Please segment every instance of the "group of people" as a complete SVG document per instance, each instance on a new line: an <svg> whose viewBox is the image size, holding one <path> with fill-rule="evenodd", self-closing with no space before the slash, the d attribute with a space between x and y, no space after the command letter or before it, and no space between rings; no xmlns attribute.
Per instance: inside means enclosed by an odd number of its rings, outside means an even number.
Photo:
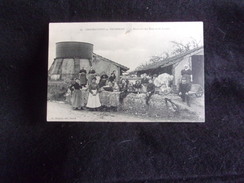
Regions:
<svg viewBox="0 0 244 183"><path fill-rule="evenodd" d="M166 73L164 73L158 76L155 73L154 75L150 77L145 74L142 75L142 77L141 81L136 81L135 85L134 86L134 90L137 92L142 92L146 93L146 104L150 104L148 103L151 97L154 94L156 86L158 88L165 93L170 93L172 89L173 81L173 76ZM179 95L182 99L182 101L187 103L188 106L190 106L190 95L189 91L191 90L191 84L193 80L192 74L192 70L190 68L188 64L185 64L183 70L181 70L181 74L179 86Z"/></svg>
<svg viewBox="0 0 244 183"><path fill-rule="evenodd" d="M158 87L159 79L156 74L150 77L145 74L143 74L141 79L136 80L135 84L129 82L129 80L124 78L120 78L116 80L116 75L114 70L109 76L104 72L99 75L92 67L88 73L83 67L79 73L79 77L74 79L71 84L69 88L72 93L71 101L73 109L82 109L85 107L91 110L96 110L102 106L100 101L99 94L102 91L115 92L113 91L119 92L119 100L122 104L124 99L129 93L146 93L145 101L148 106L150 99L155 92L155 88ZM190 107L189 98L189 92L191 88L192 76L192 72L187 64L181 72L181 81L179 87L179 94L184 102L186 101ZM88 95L88 99L86 102L86 106L82 106L81 101L81 94L82 96L81 90L82 88L88 90L89 94ZM168 82L166 87L168 88L173 83ZM167 81L172 81L174 76L170 77ZM164 84L160 84L162 88L165 84Z"/></svg>
<svg viewBox="0 0 244 183"><path fill-rule="evenodd" d="M107 85L110 86L112 82L114 82L116 77L115 72L114 70L111 74L109 78L104 71L100 77L92 67L91 68L87 74L87 72L84 68L84 67L80 70L79 75L79 77L74 79L71 83L70 87L69 88L72 94L71 101L73 109L85 109L82 107L86 107L92 110L96 110L101 107L101 101L100 103L99 93L103 87ZM86 101L86 106L82 105L82 101L81 100L82 96L81 89L83 88L87 89L89 93L87 103Z"/></svg>
<svg viewBox="0 0 244 183"><path fill-rule="evenodd" d="M154 81L154 77L150 77L145 74L143 74L141 79L136 80L135 83L136 84L130 84L129 82L128 87L129 92L134 93L138 93L136 94L142 93L146 93L146 98L145 98L147 106L148 104L149 106L149 101L152 95L154 94L156 86L155 85L153 81Z"/></svg>
<svg viewBox="0 0 244 183"><path fill-rule="evenodd" d="M131 84L128 79L122 78L116 79L116 74L114 70L109 76L103 71L99 76L93 68L91 68L88 73L83 67L79 73L79 77L73 79L69 88L71 92L71 101L73 109L82 109L87 108L93 111L98 110L101 106L100 98L99 97L99 93L102 91L115 92L119 92L119 100L122 104L124 99L129 93L137 93L146 92L146 105L148 103L155 90L155 86L153 82L152 78L147 78L146 75L141 80L137 80L135 84ZM88 90L89 94L88 93L88 98L84 107L81 101L82 96L81 88Z"/></svg>
<svg viewBox="0 0 244 183"><path fill-rule="evenodd" d="M97 79L96 83L100 85L99 86L100 88L106 85L107 80L111 82L115 82L114 81L116 78L115 71L112 72L109 78L108 76L104 71L101 75L101 76L97 73L96 72L91 66L91 68L87 74L87 72L84 68L83 66L79 73L79 78L75 78L80 80L80 85L82 86L86 86L90 84L91 82L92 84L92 79L95 78Z"/></svg>

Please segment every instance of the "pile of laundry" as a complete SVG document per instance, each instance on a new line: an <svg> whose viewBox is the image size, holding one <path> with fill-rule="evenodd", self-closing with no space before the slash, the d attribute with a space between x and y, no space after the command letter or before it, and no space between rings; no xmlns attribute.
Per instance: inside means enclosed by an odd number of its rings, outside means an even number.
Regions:
<svg viewBox="0 0 244 183"><path fill-rule="evenodd" d="M159 89L159 93L162 94L169 94L172 90L170 86L170 82L172 82L174 77L173 76L166 73L162 73L164 74L158 75L157 79L156 77L154 81L155 86Z"/></svg>

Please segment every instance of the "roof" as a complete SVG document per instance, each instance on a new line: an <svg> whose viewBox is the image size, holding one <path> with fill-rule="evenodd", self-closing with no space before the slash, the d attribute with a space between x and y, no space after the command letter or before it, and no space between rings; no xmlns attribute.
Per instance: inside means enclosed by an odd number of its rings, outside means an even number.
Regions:
<svg viewBox="0 0 244 183"><path fill-rule="evenodd" d="M142 68L134 70L133 72L144 71L154 69L161 67L166 67L174 64L181 61L186 55L191 54L198 51L202 49L203 48L202 46L197 48L196 48L185 52L174 56L172 57L167 58L158 62L146 65Z"/></svg>
<svg viewBox="0 0 244 183"><path fill-rule="evenodd" d="M93 56L97 57L97 58L105 61L110 62L116 65L126 71L130 69L129 68L125 66L113 61L101 56L97 54L93 53Z"/></svg>

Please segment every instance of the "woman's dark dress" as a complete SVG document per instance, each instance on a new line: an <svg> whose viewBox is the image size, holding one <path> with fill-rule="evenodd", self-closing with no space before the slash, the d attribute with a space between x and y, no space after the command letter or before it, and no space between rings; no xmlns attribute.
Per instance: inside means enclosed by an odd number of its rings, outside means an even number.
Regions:
<svg viewBox="0 0 244 183"><path fill-rule="evenodd" d="M82 88L79 84L75 82L75 83L70 86L70 90L74 92L72 92L71 104L72 102L72 107L75 108L80 108L81 106L81 91L80 89Z"/></svg>
<svg viewBox="0 0 244 183"><path fill-rule="evenodd" d="M126 83L122 83L118 86L120 86L120 93L121 91L119 99L122 104L124 98L128 95L128 88Z"/></svg>
<svg viewBox="0 0 244 183"><path fill-rule="evenodd" d="M147 106L149 103L148 103L152 95L154 94L155 90L155 85L153 83L149 83L147 87L147 91L146 102Z"/></svg>

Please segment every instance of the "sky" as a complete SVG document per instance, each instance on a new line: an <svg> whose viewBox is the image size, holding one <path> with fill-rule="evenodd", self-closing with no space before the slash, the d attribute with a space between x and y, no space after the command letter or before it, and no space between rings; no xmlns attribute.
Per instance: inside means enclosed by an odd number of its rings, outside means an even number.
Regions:
<svg viewBox="0 0 244 183"><path fill-rule="evenodd" d="M102 22L98 23L49 23L49 47L48 66L50 67L56 56L56 43L63 41L72 41L87 42L93 44L93 52L130 68L130 71L134 69L141 64L149 61L150 57L155 56L159 56L166 52L171 52L173 48L172 40L173 41L185 43L194 39L201 45L203 45L203 22L155 22L151 23L141 22L125 22L121 23L111 22Z"/></svg>

